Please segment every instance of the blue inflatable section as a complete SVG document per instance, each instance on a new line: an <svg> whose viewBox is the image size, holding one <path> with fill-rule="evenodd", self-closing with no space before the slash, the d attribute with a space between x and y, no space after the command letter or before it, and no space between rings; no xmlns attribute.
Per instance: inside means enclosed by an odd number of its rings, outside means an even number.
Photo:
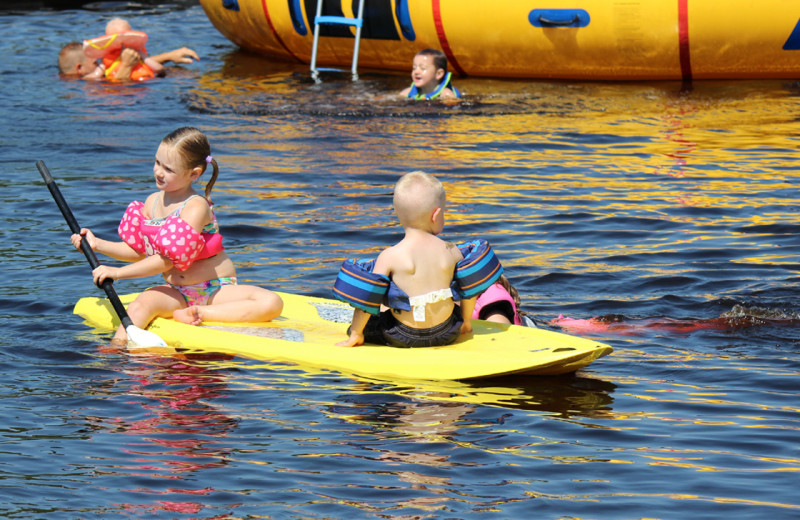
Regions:
<svg viewBox="0 0 800 520"><path fill-rule="evenodd" d="M799 20L793 31L783 46L783 50L800 50L800 20Z"/></svg>
<svg viewBox="0 0 800 520"><path fill-rule="evenodd" d="M239 8L238 0L222 0L222 6L226 9L234 11L240 11L240 6Z"/></svg>
<svg viewBox="0 0 800 520"><path fill-rule="evenodd" d="M296 32L304 37L308 32L302 13L302 8L299 0L290 0L288 5L293 26Z"/></svg>
<svg viewBox="0 0 800 520"><path fill-rule="evenodd" d="M400 26L403 37L410 41L414 41L416 38L411 19L407 0L397 0L395 9L395 13Z"/></svg>

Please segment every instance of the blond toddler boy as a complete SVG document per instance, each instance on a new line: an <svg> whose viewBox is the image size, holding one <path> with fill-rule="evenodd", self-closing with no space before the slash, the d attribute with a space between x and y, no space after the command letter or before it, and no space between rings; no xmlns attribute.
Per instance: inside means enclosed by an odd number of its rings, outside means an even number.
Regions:
<svg viewBox="0 0 800 520"><path fill-rule="evenodd" d="M472 330L471 318L477 295L501 276L503 270L486 241L474 241L461 247L438 238L444 227L445 191L440 181L431 175L420 171L415 171L401 177L394 189L394 210L406 234L400 242L382 251L374 262L349 260L344 263L334 286L334 295L355 307L348 339L337 344L351 348L368 342L401 347L424 347L450 344ZM453 300L460 299L460 305Z"/></svg>

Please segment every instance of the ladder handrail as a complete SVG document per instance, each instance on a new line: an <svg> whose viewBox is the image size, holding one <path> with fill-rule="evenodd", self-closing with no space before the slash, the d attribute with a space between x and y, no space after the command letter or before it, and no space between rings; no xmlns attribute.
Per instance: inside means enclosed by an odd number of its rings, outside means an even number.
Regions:
<svg viewBox="0 0 800 520"><path fill-rule="evenodd" d="M358 80L357 67L359 55L361 34L363 23L363 13L365 0L359 0L359 7L357 17L361 23L357 26L355 38L353 58L351 70L352 80L354 81Z"/></svg>
<svg viewBox="0 0 800 520"><path fill-rule="evenodd" d="M310 68L312 77L315 82L319 83L319 71L316 66L318 50L320 25L348 25L356 28L353 56L351 69L352 81L358 80L357 68L360 45L361 33L363 26L363 15L365 0L359 0L358 12L356 17L336 16L322 16L322 5L324 0L317 0L317 5L316 14L314 18L314 30Z"/></svg>

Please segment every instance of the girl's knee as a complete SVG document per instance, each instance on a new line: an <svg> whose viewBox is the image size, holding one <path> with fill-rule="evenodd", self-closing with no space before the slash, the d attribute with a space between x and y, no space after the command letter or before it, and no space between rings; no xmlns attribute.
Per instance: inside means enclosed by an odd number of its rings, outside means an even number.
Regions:
<svg viewBox="0 0 800 520"><path fill-rule="evenodd" d="M238 318L229 317L233 321L250 321L254 322L269 321L279 316L283 309L283 301L278 294L262 287L250 285L228 285L222 287L212 298L209 302L209 306L235 306Z"/></svg>
<svg viewBox="0 0 800 520"><path fill-rule="evenodd" d="M280 316L283 309L283 300L275 293L271 291L265 290L265 294L259 300L259 304L263 307L264 321L269 321Z"/></svg>
<svg viewBox="0 0 800 520"><path fill-rule="evenodd" d="M182 307L181 302L177 300L170 295L159 291L155 291L151 289L143 293L127 306L127 312L132 321L139 327L143 327L147 325L156 317L171 317L174 310Z"/></svg>
<svg viewBox="0 0 800 520"><path fill-rule="evenodd" d="M153 319L154 315L153 309L149 303L141 301L138 299L130 303L127 308L127 313L135 325L142 328L148 324Z"/></svg>

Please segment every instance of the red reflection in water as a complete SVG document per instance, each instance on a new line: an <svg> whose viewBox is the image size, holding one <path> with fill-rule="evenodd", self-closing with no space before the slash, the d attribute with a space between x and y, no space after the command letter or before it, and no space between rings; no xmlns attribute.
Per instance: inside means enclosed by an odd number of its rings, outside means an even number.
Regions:
<svg viewBox="0 0 800 520"><path fill-rule="evenodd" d="M666 105L667 113L662 118L666 128L662 133L667 141L674 143L676 147L673 152L665 153L665 156L673 160L675 166L668 168L657 168L655 173L665 173L671 176L679 178L684 177L684 168L687 164L690 155L697 151L697 143L685 136L685 131L693 127L683 119L697 111L697 107L692 103L682 97Z"/></svg>
<svg viewBox="0 0 800 520"><path fill-rule="evenodd" d="M800 326L800 321L793 319L772 319L753 316L712 318L706 319L675 319L662 317L658 318L630 319L616 315L607 315L584 319L577 319L561 316L550 321L550 325L557 325L569 333L578 334L598 334L639 335L651 332L689 333L700 330L728 330L765 325Z"/></svg>
<svg viewBox="0 0 800 520"><path fill-rule="evenodd" d="M125 394L140 399L146 417L134 419L127 417L87 417L93 425L110 432L139 437L139 442L126 442L120 452L126 456L120 460L110 460L112 469L109 474L127 478L135 477L139 483L144 478L181 480L186 481L191 475L201 471L227 466L229 454L229 443L220 442L236 428L238 421L220 411L212 402L224 396L227 391L227 374L191 359L183 361L167 358L136 359L142 363L124 369L133 385L125 390ZM160 511L195 514L211 506L200 501L152 500L148 498L141 502L116 504L121 510L142 513ZM184 495L205 496L214 494L218 490L208 487L197 489L170 488L165 490L154 481L152 488L142 487L119 490L145 497L149 495ZM126 403L136 402L133 398Z"/></svg>

